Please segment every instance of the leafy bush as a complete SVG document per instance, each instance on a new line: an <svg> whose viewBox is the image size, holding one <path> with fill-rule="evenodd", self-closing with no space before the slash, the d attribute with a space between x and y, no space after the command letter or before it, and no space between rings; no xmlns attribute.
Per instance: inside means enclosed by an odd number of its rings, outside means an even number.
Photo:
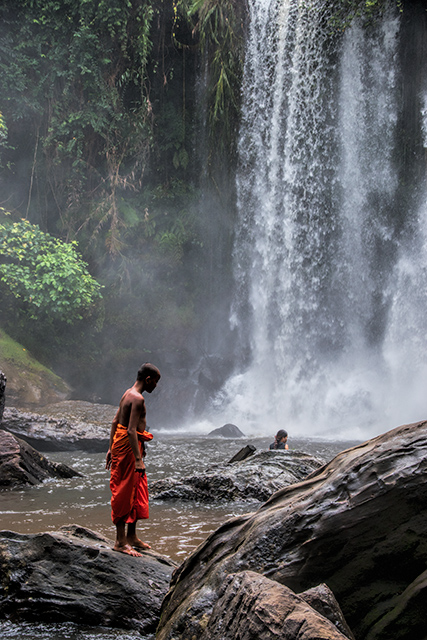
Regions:
<svg viewBox="0 0 427 640"><path fill-rule="evenodd" d="M0 224L0 279L14 297L24 304L31 320L47 316L69 323L82 319L82 312L92 305L97 298L101 297L99 284L88 272L87 265L80 257L76 249L77 242L66 243L54 238L26 220L16 222L6 221Z"/></svg>

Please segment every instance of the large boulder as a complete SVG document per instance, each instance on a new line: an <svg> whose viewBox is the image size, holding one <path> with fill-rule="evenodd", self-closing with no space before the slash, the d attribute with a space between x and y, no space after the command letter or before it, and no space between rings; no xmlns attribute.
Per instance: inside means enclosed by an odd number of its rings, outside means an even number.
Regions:
<svg viewBox="0 0 427 640"><path fill-rule="evenodd" d="M170 591L165 599L157 640L179 638L183 640L201 636L208 623L224 582L229 574L248 570L257 572L288 587L297 594L324 583L332 590L356 638L367 640L394 640L424 637L427 624L427 582L425 568L427 561L427 421L400 427L341 453L329 463L302 482L278 491L256 512L230 520L213 533L175 572Z"/></svg>
<svg viewBox="0 0 427 640"><path fill-rule="evenodd" d="M161 603L169 584L171 574L176 565L170 560L152 551L144 551L141 557L134 557L113 551L109 540L87 529L73 525L56 532L25 535L8 531L0 532L0 618L16 621L53 622L69 621L86 625L133 629L143 634L153 633L157 625Z"/></svg>
<svg viewBox="0 0 427 640"><path fill-rule="evenodd" d="M29 443L31 445L44 451L63 451L81 449L92 452L99 452L106 451L108 447L111 424L117 409L111 405L103 405L80 401L65 401L44 407L43 413L21 411L13 407L5 409L3 419L3 428Z"/></svg>
<svg viewBox="0 0 427 640"><path fill-rule="evenodd" d="M150 495L154 498L161 500L189 500L210 503L214 503L230 501L265 501L275 492L280 489L303 479L322 466L321 462L315 458L302 452L278 451L258 451L246 459L232 463L227 463L210 468L204 473L175 480L170 478L158 480L150 485Z"/></svg>
<svg viewBox="0 0 427 640"><path fill-rule="evenodd" d="M246 571L229 575L219 591L219 598L216 602L200 640L251 640L258 638L266 640L318 640L322 638L329 640L355 640L332 593L324 585L320 585L315 602L318 608L309 604L303 594L297 595L286 587L255 572ZM322 599L326 594L325 603ZM311 593L308 599L312 599Z"/></svg>
<svg viewBox="0 0 427 640"><path fill-rule="evenodd" d="M81 474L65 464L50 461L45 457L25 442L7 432L0 429L0 488L12 488L24 485L35 485L50 477L64 478L68 478L76 476L81 476Z"/></svg>
<svg viewBox="0 0 427 640"><path fill-rule="evenodd" d="M6 376L8 381L7 388L7 399L8 405L30 408L60 401L70 397L71 390L67 383L58 376L35 359L23 345L16 342L0 328L0 368Z"/></svg>
<svg viewBox="0 0 427 640"><path fill-rule="evenodd" d="M232 439L235 438L241 438L246 436L235 424L228 423L220 427L215 429L208 433L208 437L219 437Z"/></svg>

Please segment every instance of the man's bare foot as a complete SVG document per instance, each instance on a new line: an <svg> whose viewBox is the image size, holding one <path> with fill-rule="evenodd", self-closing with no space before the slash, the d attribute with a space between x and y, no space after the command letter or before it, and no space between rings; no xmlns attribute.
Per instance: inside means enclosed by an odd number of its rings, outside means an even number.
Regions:
<svg viewBox="0 0 427 640"><path fill-rule="evenodd" d="M143 550L151 549L151 546L147 543L144 542L138 538L131 538L127 538L128 545L138 549L145 549Z"/></svg>
<svg viewBox="0 0 427 640"><path fill-rule="evenodd" d="M118 546L117 542L113 548L114 551L116 551L135 557L141 557L142 555L133 549L131 545L127 544L123 546L119 545Z"/></svg>

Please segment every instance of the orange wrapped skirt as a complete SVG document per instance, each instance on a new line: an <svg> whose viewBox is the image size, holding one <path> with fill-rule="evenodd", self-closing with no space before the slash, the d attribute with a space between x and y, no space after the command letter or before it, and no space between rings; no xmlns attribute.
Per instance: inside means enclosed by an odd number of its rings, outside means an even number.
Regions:
<svg viewBox="0 0 427 640"><path fill-rule="evenodd" d="M146 474L135 472L135 458L128 437L127 428L119 424L115 433L111 449L111 466L110 487L112 494L111 504L112 510L112 520L115 525L120 519L128 523L133 523L140 519L145 519L149 518L148 493L148 488ZM144 442L152 439L153 435L145 431L138 434L139 445L142 457L144 449Z"/></svg>

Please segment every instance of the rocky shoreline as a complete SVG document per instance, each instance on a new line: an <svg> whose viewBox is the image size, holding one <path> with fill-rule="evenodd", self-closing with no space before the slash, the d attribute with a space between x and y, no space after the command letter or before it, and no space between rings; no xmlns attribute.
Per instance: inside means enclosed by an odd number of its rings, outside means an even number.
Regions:
<svg viewBox="0 0 427 640"><path fill-rule="evenodd" d="M97 405L87 402L64 401L43 408L43 413L23 411L14 407L4 407L2 428L36 448L46 451L61 451L84 450L90 452L103 452L107 450L111 425L116 409L110 405Z"/></svg>
<svg viewBox="0 0 427 640"><path fill-rule="evenodd" d="M8 531L0 531L0 615L4 620L23 621L70 622L135 630L139 634L156 633L156 640L250 640L257 637L267 640L343 640L411 640L424 637L427 620L425 605L427 546L424 540L427 522L427 420L400 427L346 450L326 464L298 452L254 452L249 459L210 468L198 480L162 481L157 494L167 500L201 500L201 483L207 501L221 498L219 478L226 478L227 471L234 469L234 485L260 486L271 480L269 497L257 511L227 521L211 534L180 566L151 550L139 559L112 551L112 542L97 533L72 524L54 533L24 534ZM5 430L0 434L12 448L27 446ZM293 473L277 491L274 484L287 467ZM235 488L221 497L226 500L233 500ZM26 473L39 481L31 470Z"/></svg>
<svg viewBox="0 0 427 640"><path fill-rule="evenodd" d="M325 583L334 594L353 633L358 640L392 640L424 637L426 621L425 602L425 566L427 559L425 536L427 520L427 421L400 427L341 453L305 480L277 492L256 512L227 522L209 537L174 573L170 590L163 603L157 640L190 640L194 638L232 640L233 636L223 621L230 619L245 621L246 629L238 636L243 640L251 638L249 629L263 617L266 625L259 638L333 638L341 636L303 633L302 619L295 620L295 605L286 605L290 615L284 616L277 607L267 611L266 606L250 596L261 576L298 594ZM232 579L246 585L244 595L229 584ZM235 598L225 592L226 587L236 594ZM272 626L281 633L275 636L271 631Z"/></svg>

